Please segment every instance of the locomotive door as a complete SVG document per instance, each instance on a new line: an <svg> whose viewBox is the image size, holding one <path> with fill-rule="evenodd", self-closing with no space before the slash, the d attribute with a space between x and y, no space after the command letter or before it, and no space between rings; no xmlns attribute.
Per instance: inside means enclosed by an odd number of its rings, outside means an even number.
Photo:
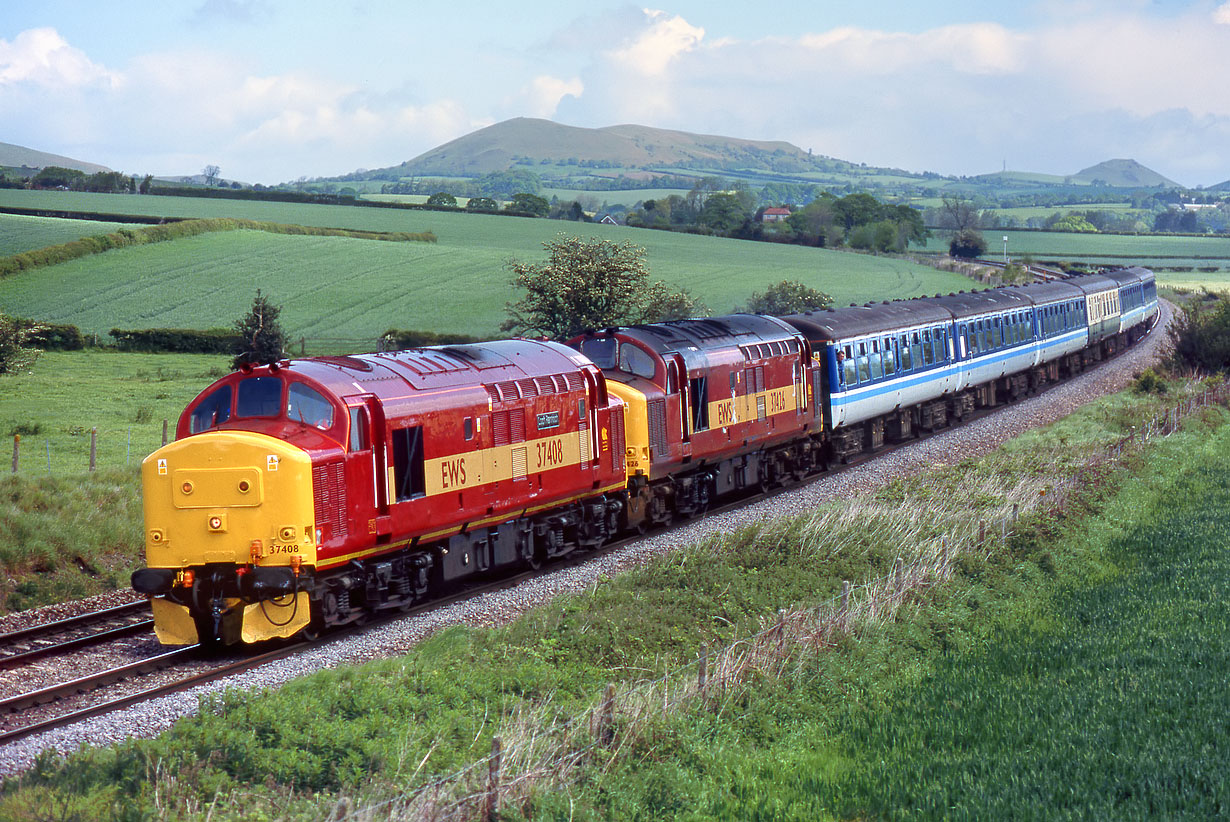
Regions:
<svg viewBox="0 0 1230 822"><path fill-rule="evenodd" d="M677 353L664 354L667 367L667 382L668 408L672 397L678 404L678 418L680 425L682 449L682 454L685 461L691 457L692 451L691 441L692 423L690 419L690 405L687 380L688 372L682 356Z"/></svg>
<svg viewBox="0 0 1230 822"><path fill-rule="evenodd" d="M386 538L392 529L389 507L388 459L383 414L378 399L370 395L345 397L350 425L347 471L350 488L358 489L350 499L353 515L366 524L367 533Z"/></svg>

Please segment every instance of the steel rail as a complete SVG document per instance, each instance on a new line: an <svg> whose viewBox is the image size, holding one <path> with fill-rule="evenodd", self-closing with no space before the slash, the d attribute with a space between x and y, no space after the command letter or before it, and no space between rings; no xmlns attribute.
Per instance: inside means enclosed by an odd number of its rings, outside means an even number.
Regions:
<svg viewBox="0 0 1230 822"><path fill-rule="evenodd" d="M34 659L141 632L152 627L153 619L149 617L149 601L142 600L52 622L39 624L0 635L0 668L12 667L18 663L26 663ZM95 624L104 623L145 614L147 618L105 630L71 637L64 640L56 640L54 636L81 630Z"/></svg>

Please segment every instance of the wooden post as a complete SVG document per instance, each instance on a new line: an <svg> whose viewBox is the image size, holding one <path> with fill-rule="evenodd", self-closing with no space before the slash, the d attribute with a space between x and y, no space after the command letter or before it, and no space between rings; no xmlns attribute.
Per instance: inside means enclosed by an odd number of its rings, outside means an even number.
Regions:
<svg viewBox="0 0 1230 822"><path fill-rule="evenodd" d="M849 601L851 585L848 580L843 580L842 586L840 610L842 623L844 624L848 617Z"/></svg>
<svg viewBox="0 0 1230 822"><path fill-rule="evenodd" d="M704 695L707 685L708 673L707 669L708 657L708 652L706 647L701 652L698 665L698 688L701 695Z"/></svg>
<svg viewBox="0 0 1230 822"><path fill-rule="evenodd" d="M300 344L300 355L305 356L306 341L305 337L301 337Z"/></svg>
<svg viewBox="0 0 1230 822"><path fill-rule="evenodd" d="M904 591L904 568L902 558L898 557L895 562L894 569L896 595L900 596Z"/></svg>
<svg viewBox="0 0 1230 822"><path fill-rule="evenodd" d="M1012 520L1014 524L1017 522L1019 515L1019 503L1014 503L1013 509Z"/></svg>
<svg viewBox="0 0 1230 822"><path fill-rule="evenodd" d="M96 466L96 455L97 433L97 428L93 427L91 430L91 436L89 460L89 471L94 473Z"/></svg>
<svg viewBox="0 0 1230 822"><path fill-rule="evenodd" d="M942 573L946 572L949 564L949 550L948 539L945 535L941 540L940 565Z"/></svg>
<svg viewBox="0 0 1230 822"><path fill-rule="evenodd" d="M614 739L614 731L613 724L614 720L616 687L614 683L609 683L606 689L603 703L598 736L603 743L610 744Z"/></svg>
<svg viewBox="0 0 1230 822"><path fill-rule="evenodd" d="M980 547L984 545L986 536L986 521L980 521L979 526L979 537L978 541Z"/></svg>
<svg viewBox="0 0 1230 822"><path fill-rule="evenodd" d="M494 737L492 741L492 751L490 760L486 819L490 822L496 822L498 818L500 771L502 752L502 742L500 737Z"/></svg>
<svg viewBox="0 0 1230 822"><path fill-rule="evenodd" d="M17 474L19 462L19 453L20 435L15 433L13 443L12 472Z"/></svg>
<svg viewBox="0 0 1230 822"><path fill-rule="evenodd" d="M168 444L168 420L164 419L162 423L162 445L165 446Z"/></svg>

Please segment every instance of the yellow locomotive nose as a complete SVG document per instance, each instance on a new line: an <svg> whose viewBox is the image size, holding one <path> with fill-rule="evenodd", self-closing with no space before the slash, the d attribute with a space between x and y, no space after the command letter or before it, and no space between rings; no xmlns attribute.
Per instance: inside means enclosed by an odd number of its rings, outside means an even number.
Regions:
<svg viewBox="0 0 1230 822"><path fill-rule="evenodd" d="M244 431L212 431L185 438L161 448L143 462L142 475L147 567L133 575L134 588L154 598L155 630L163 644L189 644L197 642L205 618L213 618L224 641L250 641L291 636L306 626L310 618L309 595L300 585L316 564L315 522L310 455L300 449L267 435ZM265 552L263 545L276 546L276 550Z"/></svg>

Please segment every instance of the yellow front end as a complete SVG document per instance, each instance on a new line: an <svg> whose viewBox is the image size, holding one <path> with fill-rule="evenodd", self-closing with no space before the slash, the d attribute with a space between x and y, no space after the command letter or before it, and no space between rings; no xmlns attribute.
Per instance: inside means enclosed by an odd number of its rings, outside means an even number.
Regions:
<svg viewBox="0 0 1230 822"><path fill-rule="evenodd" d="M626 465L629 479L638 474L650 476L650 448L647 403L645 394L627 385L610 379L607 383L608 392L624 401L625 441Z"/></svg>
<svg viewBox="0 0 1230 822"><path fill-rule="evenodd" d="M145 459L142 466L147 569L134 573L133 587L152 596L157 637L163 644L189 644L217 639L229 643L291 636L309 624L310 600L306 584L317 561L311 460L305 451L267 435L242 431L215 431L192 436L165 446Z"/></svg>

